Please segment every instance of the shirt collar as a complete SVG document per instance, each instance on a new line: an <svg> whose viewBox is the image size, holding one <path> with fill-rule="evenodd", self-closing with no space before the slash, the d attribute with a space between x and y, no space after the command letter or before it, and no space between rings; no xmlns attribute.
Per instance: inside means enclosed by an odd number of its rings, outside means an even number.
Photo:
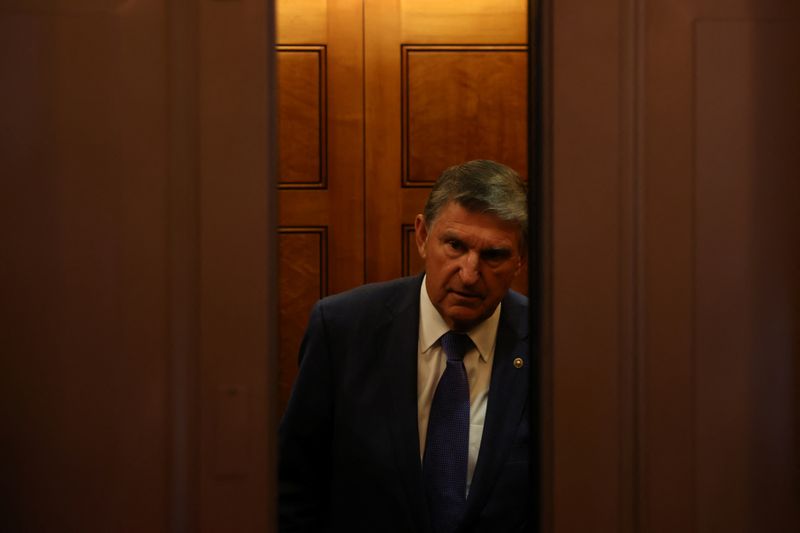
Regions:
<svg viewBox="0 0 800 533"><path fill-rule="evenodd" d="M425 275L422 282L420 292L420 314L419 337L419 349L421 353L427 352L449 328L446 323L433 304L427 292ZM492 355L498 327L502 303L498 305L492 315L467 332L470 338L479 351L480 357L484 362L489 362Z"/></svg>

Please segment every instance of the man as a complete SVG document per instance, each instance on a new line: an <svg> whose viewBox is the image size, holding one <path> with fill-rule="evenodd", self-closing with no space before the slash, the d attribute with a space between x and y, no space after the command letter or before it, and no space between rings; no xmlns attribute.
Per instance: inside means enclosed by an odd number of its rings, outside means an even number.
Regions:
<svg viewBox="0 0 800 533"><path fill-rule="evenodd" d="M280 531L403 532L449 533L458 531L506 533L530 527L530 511L534 503L529 451L528 299L510 290L510 285L525 264L527 244L527 206L524 186L514 171L493 161L477 160L447 169L434 185L423 213L415 218L416 244L425 264L425 275L364 286L320 301L313 309L301 350L300 370L279 432Z"/></svg>

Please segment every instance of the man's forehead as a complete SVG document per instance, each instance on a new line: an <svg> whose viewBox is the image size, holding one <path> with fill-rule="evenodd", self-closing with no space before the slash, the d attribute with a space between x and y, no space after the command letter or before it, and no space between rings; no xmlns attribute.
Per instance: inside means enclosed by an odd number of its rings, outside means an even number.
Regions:
<svg viewBox="0 0 800 533"><path fill-rule="evenodd" d="M468 220L472 223L488 224L495 225L502 228L515 228L518 226L515 222L502 219L495 213L491 211L478 208L473 208L465 206L455 200L451 200L442 207L433 221L433 225L442 220Z"/></svg>
<svg viewBox="0 0 800 533"><path fill-rule="evenodd" d="M431 231L445 238L456 238L466 241L476 241L493 246L512 246L515 241L519 242L522 234L516 224L501 220L494 215L483 213L472 213L473 216L461 217L438 217Z"/></svg>
<svg viewBox="0 0 800 533"><path fill-rule="evenodd" d="M468 245L488 249L513 248L517 235L511 234L482 231L475 229L465 229L455 226L453 227L443 227L439 233L439 238L445 240L452 239L456 239Z"/></svg>

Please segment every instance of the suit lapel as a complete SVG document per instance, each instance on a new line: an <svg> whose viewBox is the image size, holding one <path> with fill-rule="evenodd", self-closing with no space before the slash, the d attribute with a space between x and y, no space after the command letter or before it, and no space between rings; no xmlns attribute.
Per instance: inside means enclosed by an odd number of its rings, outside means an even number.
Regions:
<svg viewBox="0 0 800 533"><path fill-rule="evenodd" d="M397 298L387 302L390 318L383 328L385 352L388 356L383 380L390 399L390 411L387 420L389 427L400 481L405 490L418 532L429 530L419 450L417 399L418 331L419 313L419 292L422 277L410 281L408 289L398 293Z"/></svg>
<svg viewBox="0 0 800 533"><path fill-rule="evenodd" d="M529 366L531 362L528 339L527 308L517 304L508 297L503 303L498 330L486 416L479 454L467 503L465 523L470 524L484 506L512 444L528 399ZM514 364L515 358L522 358L523 364L520 369Z"/></svg>

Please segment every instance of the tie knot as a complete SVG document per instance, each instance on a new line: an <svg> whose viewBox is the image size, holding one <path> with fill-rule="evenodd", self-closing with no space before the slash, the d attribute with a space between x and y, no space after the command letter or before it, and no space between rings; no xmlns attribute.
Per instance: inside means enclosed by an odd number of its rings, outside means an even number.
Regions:
<svg viewBox="0 0 800 533"><path fill-rule="evenodd" d="M441 345L447 357L448 361L461 361L472 344L471 340L467 334L449 331L441 337Z"/></svg>

